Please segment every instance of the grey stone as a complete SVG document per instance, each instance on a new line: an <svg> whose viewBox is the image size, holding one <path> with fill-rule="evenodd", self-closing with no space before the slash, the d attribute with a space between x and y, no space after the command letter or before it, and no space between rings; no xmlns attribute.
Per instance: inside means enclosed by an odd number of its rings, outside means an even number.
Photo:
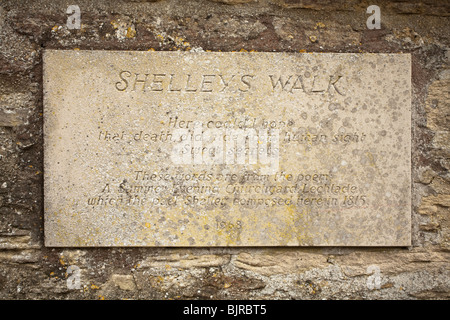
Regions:
<svg viewBox="0 0 450 320"><path fill-rule="evenodd" d="M44 55L44 133L45 245L50 246L77 247L117 246L409 246L411 241L411 63L409 54L261 53L127 52L47 50Z"/></svg>

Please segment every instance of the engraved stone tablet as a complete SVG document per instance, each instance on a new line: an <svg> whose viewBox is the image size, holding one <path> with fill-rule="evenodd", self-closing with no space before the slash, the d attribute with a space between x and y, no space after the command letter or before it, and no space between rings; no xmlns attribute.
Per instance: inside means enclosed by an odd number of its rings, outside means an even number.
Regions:
<svg viewBox="0 0 450 320"><path fill-rule="evenodd" d="M411 176L410 172L411 156L411 64L409 54L262 53L123 52L107 51L49 51L44 54L45 211L45 242L47 246L83 247L90 246L410 246Z"/></svg>

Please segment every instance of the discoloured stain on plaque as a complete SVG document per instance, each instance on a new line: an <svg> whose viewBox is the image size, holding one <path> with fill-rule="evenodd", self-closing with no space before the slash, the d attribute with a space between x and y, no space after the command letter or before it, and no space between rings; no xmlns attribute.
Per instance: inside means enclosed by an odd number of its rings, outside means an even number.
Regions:
<svg viewBox="0 0 450 320"><path fill-rule="evenodd" d="M411 164L410 54L209 53L82 51L48 51L44 55L45 211L45 241L47 246L83 247L89 246L410 246Z"/></svg>

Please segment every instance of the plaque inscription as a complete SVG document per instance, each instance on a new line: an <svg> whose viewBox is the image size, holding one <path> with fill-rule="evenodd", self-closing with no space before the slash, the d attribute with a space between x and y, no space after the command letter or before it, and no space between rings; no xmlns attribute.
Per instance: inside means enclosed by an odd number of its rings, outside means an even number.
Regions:
<svg viewBox="0 0 450 320"><path fill-rule="evenodd" d="M44 142L45 242L47 246L83 247L91 246L410 246L411 167L411 63L408 54L218 53L85 51L47 50L44 55Z"/></svg>

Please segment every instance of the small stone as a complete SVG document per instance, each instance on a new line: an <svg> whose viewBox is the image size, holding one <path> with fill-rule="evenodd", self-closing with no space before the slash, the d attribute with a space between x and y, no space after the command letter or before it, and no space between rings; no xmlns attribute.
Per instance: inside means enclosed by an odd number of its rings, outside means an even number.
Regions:
<svg viewBox="0 0 450 320"><path fill-rule="evenodd" d="M112 282L122 290L129 291L133 291L136 289L136 285L134 279L132 275L123 275L115 274L113 275L112 276Z"/></svg>

